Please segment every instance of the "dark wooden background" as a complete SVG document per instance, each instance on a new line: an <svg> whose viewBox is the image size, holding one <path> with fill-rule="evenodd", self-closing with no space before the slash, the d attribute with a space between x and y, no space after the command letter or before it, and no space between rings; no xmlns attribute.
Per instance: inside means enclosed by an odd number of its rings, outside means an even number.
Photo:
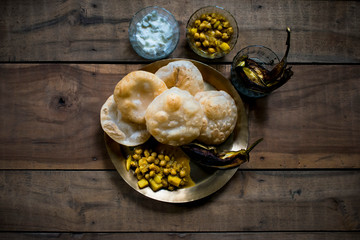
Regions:
<svg viewBox="0 0 360 240"><path fill-rule="evenodd" d="M268 239L360 239L360 83L360 1L263 1L259 0L199 1L145 1L54 0L12 1L0 1L0 239ZM129 43L127 29L133 13L149 5L158 5L172 12L180 24L181 36L179 44L171 56L199 60L217 69L229 79L232 59L241 48L255 44L265 45L281 55L285 52L286 26L292 27L292 39L289 60L295 74L289 82L269 96L255 101L244 99L248 113L250 143L263 136L264 140L252 153L250 162L242 166L225 187L207 198L185 204L169 204L148 199L130 188L121 178L114 168L106 152L99 120L100 107L112 92L115 85L123 76L151 62L136 55ZM239 38L234 50L224 58L210 61L196 56L188 47L185 38L186 21L196 9L207 5L219 5L230 11L237 20L239 27Z"/></svg>

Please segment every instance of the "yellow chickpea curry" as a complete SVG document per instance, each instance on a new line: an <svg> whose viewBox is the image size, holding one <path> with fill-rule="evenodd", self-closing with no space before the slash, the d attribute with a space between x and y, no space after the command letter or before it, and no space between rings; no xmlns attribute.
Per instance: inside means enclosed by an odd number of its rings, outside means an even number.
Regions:
<svg viewBox="0 0 360 240"><path fill-rule="evenodd" d="M126 167L127 171L132 170L138 181L138 185L140 189L144 188L149 186L155 192L161 189L166 189L172 191L181 188L193 186L195 184L190 177L190 167L189 163L190 159L178 148L160 144L153 150L143 146L139 146L133 149L126 160Z"/></svg>
<svg viewBox="0 0 360 240"><path fill-rule="evenodd" d="M222 52L227 53L230 49L229 42L234 30L227 19L221 15L217 13L210 13L208 14L202 14L199 19L195 20L188 30L190 34L191 38L190 39L194 41L195 45L199 50L204 52L209 55Z"/></svg>

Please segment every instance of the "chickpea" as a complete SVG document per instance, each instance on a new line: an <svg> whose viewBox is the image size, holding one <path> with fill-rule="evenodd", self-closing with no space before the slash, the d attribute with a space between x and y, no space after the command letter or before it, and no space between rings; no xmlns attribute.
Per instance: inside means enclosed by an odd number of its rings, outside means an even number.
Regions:
<svg viewBox="0 0 360 240"><path fill-rule="evenodd" d="M224 43L221 43L219 47L222 49L220 50L227 51L231 48L230 47L227 43L223 42Z"/></svg>
<svg viewBox="0 0 360 240"><path fill-rule="evenodd" d="M171 168L170 174L174 176L175 175L177 174L176 170L173 168L172 170Z"/></svg>
<svg viewBox="0 0 360 240"><path fill-rule="evenodd" d="M136 150L135 148L135 154L141 155L143 151L142 150L141 148L137 148Z"/></svg>
<svg viewBox="0 0 360 240"><path fill-rule="evenodd" d="M220 32L223 28L224 27L220 24L217 28Z"/></svg>
<svg viewBox="0 0 360 240"><path fill-rule="evenodd" d="M209 40L209 46L213 46L212 47L216 46L216 43L217 41L215 37L210 37Z"/></svg>
<svg viewBox="0 0 360 240"><path fill-rule="evenodd" d="M212 18L209 14L207 17L206 15L206 19L209 23L212 19Z"/></svg>
<svg viewBox="0 0 360 240"><path fill-rule="evenodd" d="M201 42L197 41L196 43L195 41L195 46L199 48L200 46L201 48Z"/></svg>
<svg viewBox="0 0 360 240"><path fill-rule="evenodd" d="M165 175L169 175L170 173L170 169L169 168L165 168L163 171L163 172Z"/></svg>
<svg viewBox="0 0 360 240"><path fill-rule="evenodd" d="M217 19L216 18L212 18L210 22L213 26L217 21Z"/></svg>
<svg viewBox="0 0 360 240"><path fill-rule="evenodd" d="M209 46L209 42L210 41L206 40L202 42L202 44L204 47L208 47Z"/></svg>
<svg viewBox="0 0 360 240"><path fill-rule="evenodd" d="M202 22L199 27L199 30L202 31L208 26L203 22Z"/></svg>
<svg viewBox="0 0 360 240"><path fill-rule="evenodd" d="M143 174L147 172L148 171L148 167L146 166L140 166L139 168L141 173L143 173Z"/></svg>
<svg viewBox="0 0 360 240"><path fill-rule="evenodd" d="M232 27L228 27L226 31L228 34L229 35L233 34L234 31Z"/></svg>
<svg viewBox="0 0 360 240"><path fill-rule="evenodd" d="M145 174L145 179L148 179L146 180L150 179L150 174L148 173Z"/></svg>
<svg viewBox="0 0 360 240"><path fill-rule="evenodd" d="M158 157L161 161L162 160L164 159L164 155L163 154L159 154Z"/></svg>
<svg viewBox="0 0 360 240"><path fill-rule="evenodd" d="M165 160L161 160L159 164L162 168L163 167L166 165L166 161Z"/></svg>
<svg viewBox="0 0 360 240"><path fill-rule="evenodd" d="M218 28L219 24L220 26L220 21L216 21L213 27L214 29Z"/></svg>
<svg viewBox="0 0 360 240"><path fill-rule="evenodd" d="M222 36L223 41L224 40L228 40L229 38L228 34L227 33L223 33Z"/></svg>
<svg viewBox="0 0 360 240"><path fill-rule="evenodd" d="M140 159L140 155L139 154L135 154L131 157L135 160L139 160Z"/></svg>
<svg viewBox="0 0 360 240"><path fill-rule="evenodd" d="M182 171L181 169L179 174L181 178L182 178L186 176L186 172L183 168Z"/></svg>
<svg viewBox="0 0 360 240"><path fill-rule="evenodd" d="M156 166L153 162L149 167L150 170L155 170Z"/></svg>
<svg viewBox="0 0 360 240"><path fill-rule="evenodd" d="M223 24L223 27L226 28L230 27L230 23L227 21L226 20Z"/></svg>
<svg viewBox="0 0 360 240"><path fill-rule="evenodd" d="M157 157L154 161L155 164L158 165L160 161Z"/></svg>
<svg viewBox="0 0 360 240"><path fill-rule="evenodd" d="M222 33L218 30L216 30L215 33L215 37L220 38L222 37Z"/></svg>
<svg viewBox="0 0 360 240"><path fill-rule="evenodd" d="M199 33L195 33L194 35L194 39L196 39L196 40L200 38L200 34Z"/></svg>
<svg viewBox="0 0 360 240"><path fill-rule="evenodd" d="M142 158L138 160L138 164L140 165L147 164L147 161L145 160L148 160L144 157L142 157Z"/></svg>
<svg viewBox="0 0 360 240"><path fill-rule="evenodd" d="M153 170L149 172L149 176L152 177L156 176L155 175L155 171Z"/></svg>
<svg viewBox="0 0 360 240"><path fill-rule="evenodd" d="M146 158L146 161L149 163L153 163L155 160L156 159L152 156L150 156Z"/></svg>
<svg viewBox="0 0 360 240"><path fill-rule="evenodd" d="M194 22L195 27L199 27L201 23L201 19L200 21L199 19Z"/></svg>
<svg viewBox="0 0 360 240"><path fill-rule="evenodd" d="M164 161L168 161L166 162L170 161L170 157L167 155L165 155L164 159L166 160Z"/></svg>
<svg viewBox="0 0 360 240"><path fill-rule="evenodd" d="M157 153L156 152L152 152L151 155L152 157L156 158L157 157Z"/></svg>
<svg viewBox="0 0 360 240"><path fill-rule="evenodd" d="M202 14L200 17L200 20L202 20L206 19L206 14Z"/></svg>
<svg viewBox="0 0 360 240"><path fill-rule="evenodd" d="M147 157L151 156L150 155L149 149L148 151L147 148L144 152L144 156Z"/></svg>

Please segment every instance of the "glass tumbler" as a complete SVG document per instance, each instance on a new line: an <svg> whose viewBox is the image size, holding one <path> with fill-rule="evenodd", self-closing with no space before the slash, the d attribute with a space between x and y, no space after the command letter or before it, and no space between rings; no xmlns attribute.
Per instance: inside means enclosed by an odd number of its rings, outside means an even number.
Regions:
<svg viewBox="0 0 360 240"><path fill-rule="evenodd" d="M231 81L234 86L241 95L246 96L252 98L258 98L267 96L270 93L266 91L262 91L260 86L259 88L254 87L254 82L249 82L249 80L243 78L238 74L237 74L235 70L236 66L240 63L242 56L248 56L248 58L255 61L264 68L270 71L277 65L280 61L277 55L270 49L266 47L259 45L252 45L244 48L237 53L233 60L231 71Z"/></svg>

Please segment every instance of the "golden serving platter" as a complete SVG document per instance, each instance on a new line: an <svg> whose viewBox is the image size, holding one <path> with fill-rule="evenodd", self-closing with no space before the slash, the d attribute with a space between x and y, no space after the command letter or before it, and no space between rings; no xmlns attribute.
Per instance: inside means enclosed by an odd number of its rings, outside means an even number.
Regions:
<svg viewBox="0 0 360 240"><path fill-rule="evenodd" d="M125 162L126 154L128 148L117 143L105 134L105 142L108 153L116 169L125 182L138 192L149 198L164 202L175 203L181 203L194 201L208 196L223 187L232 177L236 173L237 168L225 170L206 169L190 161L190 165L191 171L190 175L195 184L194 186L171 191L164 189L155 192L149 187L141 189L138 187L136 178L131 171L126 170ZM238 111L238 117L237 124L233 132L224 144L219 147L222 149L234 151L247 148L248 144L248 122L247 117L243 103L239 95L231 83L229 79L225 78L222 74L213 68L203 63L197 61L186 59L165 59L147 65L140 70L148 71L154 73L161 67L167 65L169 62L179 60L189 60L195 64L202 74L204 80L218 90L223 90L227 92L232 96L236 103Z"/></svg>

